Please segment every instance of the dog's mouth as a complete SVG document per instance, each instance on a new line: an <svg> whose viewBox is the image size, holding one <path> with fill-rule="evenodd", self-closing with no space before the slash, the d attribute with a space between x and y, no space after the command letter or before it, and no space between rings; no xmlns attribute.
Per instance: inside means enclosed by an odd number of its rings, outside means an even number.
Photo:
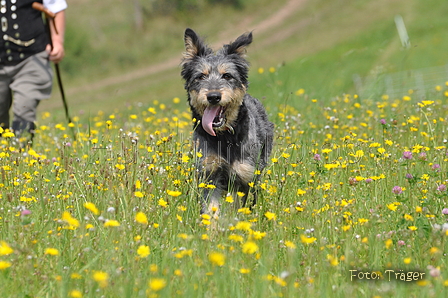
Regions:
<svg viewBox="0 0 448 298"><path fill-rule="evenodd" d="M208 106L205 110L202 117L202 126L206 132L213 136L216 136L215 129L218 129L224 126L226 122L225 113L224 115L225 109L226 108L219 105L215 105L217 106Z"/></svg>

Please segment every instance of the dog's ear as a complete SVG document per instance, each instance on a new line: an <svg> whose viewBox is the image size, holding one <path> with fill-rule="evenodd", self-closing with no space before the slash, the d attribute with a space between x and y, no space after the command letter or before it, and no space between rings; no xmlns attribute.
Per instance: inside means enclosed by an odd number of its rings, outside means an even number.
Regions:
<svg viewBox="0 0 448 298"><path fill-rule="evenodd" d="M209 54L213 52L212 51L203 41L192 29L188 28L187 28L184 35L184 39L186 52L183 53L184 62L192 60L194 57L199 56L204 56Z"/></svg>
<svg viewBox="0 0 448 298"><path fill-rule="evenodd" d="M251 44L252 42L253 37L252 36L252 32L250 32L244 34L240 36L233 42L229 44L224 46L223 50L225 54L229 55L234 54L236 54L240 56L244 56L245 55L247 46Z"/></svg>

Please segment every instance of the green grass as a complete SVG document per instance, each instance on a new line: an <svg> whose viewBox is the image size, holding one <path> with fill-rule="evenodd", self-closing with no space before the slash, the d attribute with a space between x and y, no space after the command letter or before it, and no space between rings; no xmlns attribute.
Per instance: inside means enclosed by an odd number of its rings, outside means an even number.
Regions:
<svg viewBox="0 0 448 298"><path fill-rule="evenodd" d="M178 67L174 66L160 73L144 75L132 80L117 81L113 84L91 89L99 81L112 76L117 76L176 59L180 62L183 46L182 35L185 27L193 27L211 43L221 39L228 41L235 38L244 31L254 29L254 41L248 51L248 58L252 65L252 73L256 73L257 69L284 66L285 70L279 72L278 80L285 94L304 88L310 96L319 98L339 95L344 92L355 93L353 75L359 75L362 79L372 74L383 75L400 71L414 71L422 68L446 65L445 50L447 41L444 37L447 22L445 15L448 7L444 1L431 0L428 4L417 1L331 1L307 1L302 8L265 31L258 29L258 25L279 10L287 1L268 1L254 5L249 1L241 8L210 6L204 10L167 15L158 15L146 19L143 32L133 29L132 9L128 4L117 1L108 4L96 3L88 6L81 2L72 4L67 12L68 23L66 43L67 55L61 66L69 105L73 113L96 113L99 109L109 113L123 107L123 103L147 102L156 99L162 102L169 102L175 97L185 98ZM272 88L272 82L260 82L252 74L250 92L258 97L265 97L276 101L278 96ZM413 47L403 50L393 21L396 14L402 15ZM52 112L59 120L63 120L62 104L56 88L51 99L42 103L41 110ZM375 93L368 91L365 97L380 96L385 90L374 87Z"/></svg>
<svg viewBox="0 0 448 298"><path fill-rule="evenodd" d="M261 176L259 202L250 213L247 209L236 210L223 198L219 219L200 216L197 196L201 191L195 175L195 155L191 147L191 122L178 69L170 69L161 73L89 91L87 82L172 57L182 52L182 32L188 24L216 40L213 19L194 19L191 15L161 16L150 22L153 32L142 39L128 35L132 20L118 0L108 7L72 5L73 13L80 18L79 30L69 29L69 49L75 48L81 60L67 60L65 68L76 141L72 137L72 129L64 123L57 93L42 106L33 150L23 150L6 135L0 141L0 290L4 297L398 297L445 297L448 280L446 257L448 233L439 228L446 223L447 193L446 103L448 92L446 77L440 77L439 87L429 85L425 103L412 91L390 97L378 86L371 87L369 95L356 96L352 83L352 74L366 75L381 67L386 73L445 64L446 3L442 1L395 1L359 1L352 5L347 1L313 1L282 24L285 32L297 25L294 20L312 19L294 35L275 43L268 43L276 28L258 35L248 53L252 65L249 92L261 99L276 126L275 145L270 164ZM220 15L212 6L209 14L226 27L248 15L248 10L258 9L253 22L264 19L282 3L268 1L268 8L249 6ZM392 20L396 13L403 14L413 47L406 51L401 48ZM410 282L390 281L386 270L424 272L424 280ZM382 273L377 281L352 280L350 270ZM130 39L134 47L128 52L123 42L111 48L110 37L113 33L118 40ZM142 42L146 46L136 47L133 43ZM90 42L84 46L78 43L86 39ZM147 47L147 58L141 50Z"/></svg>
<svg viewBox="0 0 448 298"><path fill-rule="evenodd" d="M90 116L88 122L76 117L74 128L78 140L73 140L69 127L53 122L51 114L45 113L39 125L33 150L22 150L8 137L1 139L0 166L2 178L0 205L0 285L4 297L301 297L307 295L313 297L442 297L448 282L446 257L447 233L436 227L445 223L447 165L445 102L448 89L444 84L432 92L431 102L419 102L409 94L401 99L380 98L361 101L353 95L337 96L330 104L305 94L289 94L289 102L302 102L299 110L289 104L276 106L265 101L276 126L275 146L270 164L261 176L259 202L251 212L247 209L234 210L226 199L222 201L222 212L218 219L200 215L197 197L201 190L195 175L195 155L190 145L191 125L184 104L177 101L163 104L154 100L150 105L130 105L127 109L108 114L101 112ZM425 279L411 282L390 281L386 270L422 272ZM374 281L351 280L351 270L382 273L381 279ZM254 74L255 81L270 80L279 73ZM403 157L407 151L412 152L412 159Z"/></svg>

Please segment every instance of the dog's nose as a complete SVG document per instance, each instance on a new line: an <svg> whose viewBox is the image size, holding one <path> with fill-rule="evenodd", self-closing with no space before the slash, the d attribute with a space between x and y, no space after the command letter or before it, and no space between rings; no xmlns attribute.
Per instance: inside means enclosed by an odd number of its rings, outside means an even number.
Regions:
<svg viewBox="0 0 448 298"><path fill-rule="evenodd" d="M221 93L219 92L210 92L208 93L207 94L207 99L209 103L214 105L215 104L219 103L219 102L221 99Z"/></svg>

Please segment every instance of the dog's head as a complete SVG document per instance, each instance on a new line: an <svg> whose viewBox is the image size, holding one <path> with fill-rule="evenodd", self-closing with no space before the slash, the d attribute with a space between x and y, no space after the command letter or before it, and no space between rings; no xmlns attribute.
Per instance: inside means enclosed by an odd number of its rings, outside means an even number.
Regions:
<svg viewBox="0 0 448 298"><path fill-rule="evenodd" d="M205 131L212 136L216 136L216 132L221 132L227 130L233 130L232 127L238 116L238 112L241 105L248 86L248 70L249 64L244 58L247 46L252 42L252 33L243 34L233 42L225 45L215 53L203 41L192 29L186 29L184 38L186 51L183 56L181 75L185 81L185 88L188 93L189 102L193 112L201 117L201 124Z"/></svg>

